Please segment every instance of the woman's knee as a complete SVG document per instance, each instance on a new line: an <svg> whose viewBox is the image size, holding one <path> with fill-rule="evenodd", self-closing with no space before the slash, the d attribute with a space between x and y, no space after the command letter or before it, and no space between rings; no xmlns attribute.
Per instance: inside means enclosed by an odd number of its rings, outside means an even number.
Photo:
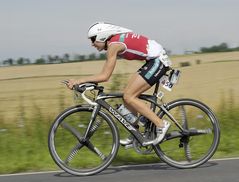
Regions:
<svg viewBox="0 0 239 182"><path fill-rule="evenodd" d="M130 104L131 104L134 98L135 97L131 94L126 92L123 94L123 99L125 103Z"/></svg>

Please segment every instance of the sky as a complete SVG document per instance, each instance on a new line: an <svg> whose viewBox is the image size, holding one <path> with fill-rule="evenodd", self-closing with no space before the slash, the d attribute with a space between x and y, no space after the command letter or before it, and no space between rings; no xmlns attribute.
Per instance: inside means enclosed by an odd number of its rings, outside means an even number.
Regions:
<svg viewBox="0 0 239 182"><path fill-rule="evenodd" d="M225 42L231 47L235 47L239 46L239 0L122 0L118 1L112 0L0 0L0 60L11 58L15 59L22 57L33 59L39 58L46 55L64 55L65 53L74 54L88 54L98 52L91 45L87 37L87 32L90 25L98 21L103 21L115 24L131 29L135 32L146 36L157 41L174 54L181 54L185 51L198 50L202 47L207 47Z"/></svg>

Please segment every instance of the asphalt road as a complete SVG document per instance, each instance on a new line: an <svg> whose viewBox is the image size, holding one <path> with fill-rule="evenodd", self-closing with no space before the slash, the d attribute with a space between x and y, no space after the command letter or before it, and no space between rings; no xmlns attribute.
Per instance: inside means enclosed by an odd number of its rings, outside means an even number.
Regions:
<svg viewBox="0 0 239 182"><path fill-rule="evenodd" d="M221 160L211 161L197 168L193 169L182 170L173 168L165 164L138 165L136 166L125 166L114 168L109 168L99 174L93 176L83 177L79 177L70 175L64 172L51 172L31 174L20 174L0 176L0 182L59 182L123 182L182 182L239 182L239 159L231 159L229 160Z"/></svg>

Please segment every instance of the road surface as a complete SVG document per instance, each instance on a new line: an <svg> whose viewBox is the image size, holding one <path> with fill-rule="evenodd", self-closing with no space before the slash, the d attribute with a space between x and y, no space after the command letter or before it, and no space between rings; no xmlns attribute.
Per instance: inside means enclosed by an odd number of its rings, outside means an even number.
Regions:
<svg viewBox="0 0 239 182"><path fill-rule="evenodd" d="M167 182L165 181L172 182L239 182L239 158L234 159L216 160L210 161L203 165L197 168L191 169L177 169L164 164L137 165L133 166L125 166L110 168L98 174L93 176L81 177L73 176L61 171L54 172L34 173L27 173L8 175L0 175L0 182Z"/></svg>

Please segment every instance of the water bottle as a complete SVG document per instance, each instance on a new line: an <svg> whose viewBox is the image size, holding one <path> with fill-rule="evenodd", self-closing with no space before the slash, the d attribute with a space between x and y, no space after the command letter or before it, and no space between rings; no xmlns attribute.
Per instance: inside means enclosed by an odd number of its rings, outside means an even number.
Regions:
<svg viewBox="0 0 239 182"><path fill-rule="evenodd" d="M178 82L180 74L180 71L178 70L173 70L170 77L170 81L172 84L176 84Z"/></svg>
<svg viewBox="0 0 239 182"><path fill-rule="evenodd" d="M132 124L134 124L136 122L137 118L134 114L132 114L123 104L121 105L117 108L117 109L120 114L123 115L126 120Z"/></svg>

